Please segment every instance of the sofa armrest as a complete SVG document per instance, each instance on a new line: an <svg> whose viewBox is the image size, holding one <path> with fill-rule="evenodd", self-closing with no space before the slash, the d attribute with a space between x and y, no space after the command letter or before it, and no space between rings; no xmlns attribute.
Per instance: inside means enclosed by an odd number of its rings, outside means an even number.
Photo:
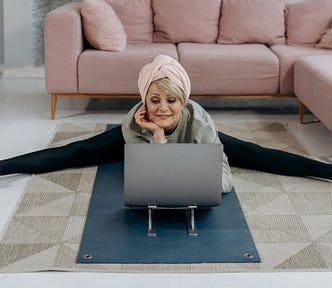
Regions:
<svg viewBox="0 0 332 288"><path fill-rule="evenodd" d="M46 15L44 28L45 60L45 78L46 88L49 93L78 93L78 59L84 47L83 41L84 39L83 35L80 11L81 11L81 4L77 3L70 3L57 8Z"/></svg>

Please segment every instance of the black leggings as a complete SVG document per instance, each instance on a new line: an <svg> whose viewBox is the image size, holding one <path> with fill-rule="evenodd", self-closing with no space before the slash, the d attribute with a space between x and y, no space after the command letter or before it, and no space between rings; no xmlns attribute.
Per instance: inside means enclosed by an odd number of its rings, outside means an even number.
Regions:
<svg viewBox="0 0 332 288"><path fill-rule="evenodd" d="M121 125L114 128L87 139L71 143L62 147L50 148L30 153L5 160L0 161L0 175L20 173L31 174L49 172L67 168L75 168L84 167L114 162L123 161L124 149L125 142L121 130ZM327 164L294 154L274 149L266 148L250 142L243 141L225 134L218 132L219 137L224 146L224 150L228 158L230 166L290 176L313 177L332 179L332 164Z"/></svg>

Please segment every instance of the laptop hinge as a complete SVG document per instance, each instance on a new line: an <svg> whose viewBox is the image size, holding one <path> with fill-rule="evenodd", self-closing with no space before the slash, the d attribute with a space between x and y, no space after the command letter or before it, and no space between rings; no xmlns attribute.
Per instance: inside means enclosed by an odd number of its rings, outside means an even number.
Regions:
<svg viewBox="0 0 332 288"><path fill-rule="evenodd" d="M181 209L186 210L186 219L188 236L197 236L198 234L196 225L195 220L195 215L194 211L197 206L174 207L161 207L153 205L149 205L148 208L148 231L147 235L150 236L157 236L156 229L154 223L154 210L161 209L170 209L168 210Z"/></svg>

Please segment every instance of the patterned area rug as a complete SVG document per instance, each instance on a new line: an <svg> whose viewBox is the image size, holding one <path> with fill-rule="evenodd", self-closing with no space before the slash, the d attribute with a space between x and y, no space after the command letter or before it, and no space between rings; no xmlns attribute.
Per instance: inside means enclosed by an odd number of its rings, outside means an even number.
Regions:
<svg viewBox="0 0 332 288"><path fill-rule="evenodd" d="M241 169L232 169L237 193L255 243L262 259L262 263L240 264L236 263L192 264L76 264L76 260L90 199L97 167L74 169L31 176L21 200L0 239L0 272L66 271L117 272L232 272L265 271L323 271L332 269L332 184L324 181L281 176ZM217 126L220 130L231 135L267 146L301 154L306 154L305 150L282 123L224 123ZM104 131L106 124L61 124L51 142L50 146L56 146L87 137Z"/></svg>

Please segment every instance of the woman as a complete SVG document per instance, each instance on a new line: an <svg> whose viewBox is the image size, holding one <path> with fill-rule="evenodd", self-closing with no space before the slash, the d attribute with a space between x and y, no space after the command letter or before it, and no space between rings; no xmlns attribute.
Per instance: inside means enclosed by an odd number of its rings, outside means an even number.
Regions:
<svg viewBox="0 0 332 288"><path fill-rule="evenodd" d="M124 143L136 142L159 143L173 142L186 143L224 143L223 192L230 191L233 185L232 178L228 163L232 166L291 176L312 177L332 180L332 165L324 163L283 151L262 147L258 145L240 140L217 131L209 114L198 104L188 99L190 94L190 80L183 67L175 60L169 56L159 55L150 63L143 67L139 76L138 84L142 101L131 109L120 126L85 140L75 142L62 147L50 148L1 161L0 162L0 175L19 173L43 173L63 169L95 165L123 160Z"/></svg>

